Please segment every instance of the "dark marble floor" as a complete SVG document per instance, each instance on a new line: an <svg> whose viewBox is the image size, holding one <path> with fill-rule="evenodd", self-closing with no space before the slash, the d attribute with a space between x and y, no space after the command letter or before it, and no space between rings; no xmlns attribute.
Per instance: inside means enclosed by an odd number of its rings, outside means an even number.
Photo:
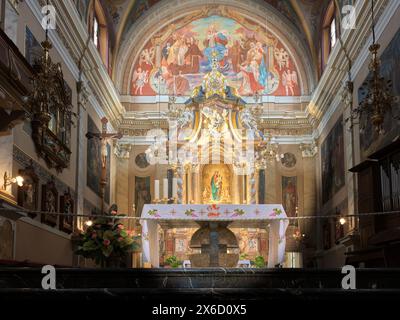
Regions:
<svg viewBox="0 0 400 320"><path fill-rule="evenodd" d="M139 300L143 301L156 299L165 300L193 301L212 300L245 300L250 301L271 300L341 300L345 301L360 299L366 300L381 299L400 299L400 269L356 269L356 290L343 290L341 284L344 276L339 269L320 270L302 269L224 269L220 268L200 269L81 269L56 268L56 290L43 290L41 285L43 276L40 268L0 268L0 300L22 299L55 300L68 299L91 300L96 299L118 299Z"/></svg>

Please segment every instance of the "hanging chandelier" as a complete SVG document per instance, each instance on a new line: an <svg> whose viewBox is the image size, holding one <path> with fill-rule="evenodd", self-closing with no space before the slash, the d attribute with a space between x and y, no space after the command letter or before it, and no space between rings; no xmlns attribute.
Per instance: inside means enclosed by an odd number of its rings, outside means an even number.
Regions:
<svg viewBox="0 0 400 320"><path fill-rule="evenodd" d="M257 170L265 169L271 164L275 161L279 162L283 158L283 154L279 154L279 144L273 141L272 135L267 133L264 137L263 141L259 143L256 148L255 157L255 165Z"/></svg>
<svg viewBox="0 0 400 320"><path fill-rule="evenodd" d="M392 84L391 80L386 80L381 75L381 63L378 57L378 51L380 48L380 44L376 43L375 33L374 10L374 0L371 0L372 33L373 38L373 42L369 49L371 56L371 60L369 65L370 75L361 88L361 94L364 98L359 105L350 111L350 116L345 120L351 122L351 128L354 120L358 120L361 133L365 131L367 127L372 125L376 132L380 134L384 133L383 125L387 114L398 120L400 117L393 114L392 105L395 100L392 94Z"/></svg>

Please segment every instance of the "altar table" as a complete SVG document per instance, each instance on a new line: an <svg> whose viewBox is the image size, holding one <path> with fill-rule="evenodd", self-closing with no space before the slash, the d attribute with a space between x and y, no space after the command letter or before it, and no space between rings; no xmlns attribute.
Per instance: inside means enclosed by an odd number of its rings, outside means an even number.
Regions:
<svg viewBox="0 0 400 320"><path fill-rule="evenodd" d="M142 232L142 253L144 262L150 262L153 267L159 267L159 242L157 229L157 225L167 228L187 228L200 227L196 222L211 221L230 221L229 228L263 228L269 230L269 241L268 268L272 268L284 261L286 238L285 234L289 221L285 212L281 204L238 205L232 204L227 205L187 204L145 204L143 208L141 216Z"/></svg>

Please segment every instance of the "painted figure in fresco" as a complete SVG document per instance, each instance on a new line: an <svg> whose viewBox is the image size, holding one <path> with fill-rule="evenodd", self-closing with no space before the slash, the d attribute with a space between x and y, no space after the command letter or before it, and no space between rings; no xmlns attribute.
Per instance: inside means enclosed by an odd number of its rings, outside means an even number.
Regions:
<svg viewBox="0 0 400 320"><path fill-rule="evenodd" d="M139 60L139 65L141 65L144 63L148 65L148 66L152 66L154 65L153 62L155 55L155 47L152 47L148 49L145 49L141 52Z"/></svg>
<svg viewBox="0 0 400 320"><path fill-rule="evenodd" d="M211 69L212 61L215 57L219 61L221 70L226 69L226 63L225 59L227 54L227 50L226 46L228 43L228 39L226 35L222 31L218 31L215 24L211 24L209 28L208 28L206 40L205 39L204 44L205 48L204 53L208 60L208 69Z"/></svg>
<svg viewBox="0 0 400 320"><path fill-rule="evenodd" d="M188 44L187 42L188 49L185 55L186 68L181 72L186 73L193 73L191 74L199 73L200 69L200 61L204 56L198 45L198 41L193 38L195 37L189 37L191 38L187 40Z"/></svg>
<svg viewBox="0 0 400 320"><path fill-rule="evenodd" d="M174 85L173 89L174 95L179 96L184 95L189 89L189 81L182 75L182 71L179 71L179 75L175 77L174 78Z"/></svg>
<svg viewBox="0 0 400 320"><path fill-rule="evenodd" d="M289 62L290 58L288 53L283 48L277 49L279 48L275 48L274 53L274 55L279 67L279 70L281 70L286 67L287 68L291 67L290 66Z"/></svg>
<svg viewBox="0 0 400 320"><path fill-rule="evenodd" d="M136 87L135 92L136 96L139 93L141 96L143 93L143 88L148 81L148 71L142 70L142 68L140 66L135 72L132 80L133 86L135 89Z"/></svg>
<svg viewBox="0 0 400 320"><path fill-rule="evenodd" d="M245 60L246 53L246 49L244 48L244 44L241 38L238 40L234 41L234 43L228 50L228 56L230 57L232 65L232 68L235 73L239 73L240 71L240 67L243 63Z"/></svg>
<svg viewBox="0 0 400 320"><path fill-rule="evenodd" d="M219 173L219 171L216 171L212 177L211 182L211 192L212 200L215 201L219 201L221 197L222 185L222 177Z"/></svg>
<svg viewBox="0 0 400 320"><path fill-rule="evenodd" d="M289 69L285 71L284 70L282 77L282 83L285 88L286 92L286 95L289 96L289 91L290 93L290 95L294 96L294 89L298 84L297 75L296 71L292 71Z"/></svg>

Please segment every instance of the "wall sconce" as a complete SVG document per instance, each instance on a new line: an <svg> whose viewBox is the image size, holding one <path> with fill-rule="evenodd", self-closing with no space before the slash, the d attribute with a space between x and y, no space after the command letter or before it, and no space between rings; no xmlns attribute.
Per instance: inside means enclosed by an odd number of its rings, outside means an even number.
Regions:
<svg viewBox="0 0 400 320"><path fill-rule="evenodd" d="M91 220L87 220L85 223L85 224L87 227L91 227L93 225L93 221Z"/></svg>
<svg viewBox="0 0 400 320"><path fill-rule="evenodd" d="M21 176L13 177L9 177L6 171L4 174L4 179L3 190L6 190L7 186L11 185L15 183L17 183L17 185L21 187L23 186L24 178Z"/></svg>
<svg viewBox="0 0 400 320"><path fill-rule="evenodd" d="M339 219L339 223L342 225L346 224L347 220L346 222L346 219L343 217Z"/></svg>

